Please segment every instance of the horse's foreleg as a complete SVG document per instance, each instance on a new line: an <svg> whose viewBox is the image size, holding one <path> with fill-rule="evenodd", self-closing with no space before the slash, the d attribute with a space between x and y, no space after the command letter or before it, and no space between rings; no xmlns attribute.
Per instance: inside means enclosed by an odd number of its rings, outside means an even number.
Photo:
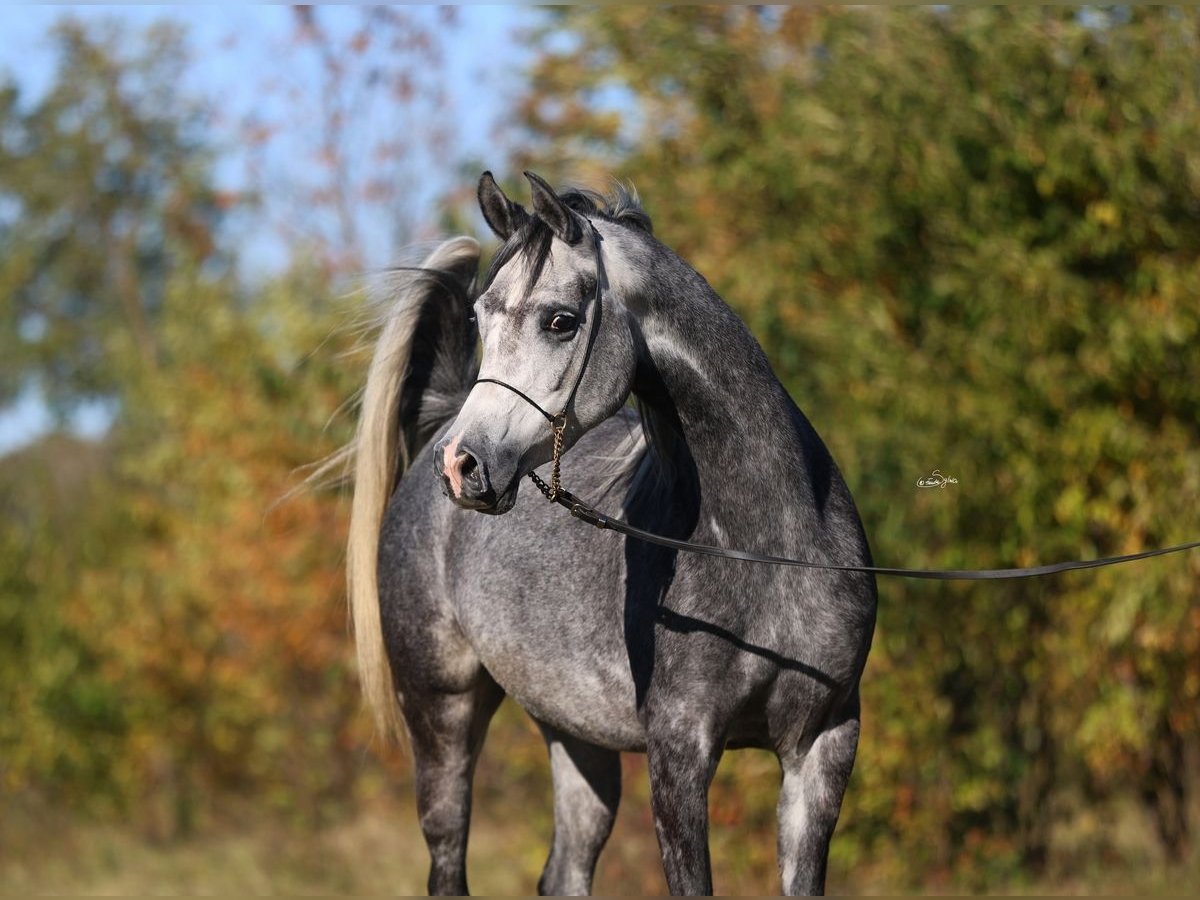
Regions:
<svg viewBox="0 0 1200 900"><path fill-rule="evenodd" d="M554 832L552 848L538 886L539 893L546 895L585 895L590 893L596 862L613 826L621 792L620 754L584 742L542 724L550 756L554 795Z"/></svg>
<svg viewBox="0 0 1200 900"><path fill-rule="evenodd" d="M699 730L675 727L660 729L650 726L647 749L651 788L651 804L668 886L673 895L712 894L712 879L708 837L707 793L723 749L723 740Z"/></svg>
<svg viewBox="0 0 1200 900"><path fill-rule="evenodd" d="M425 692L415 695L406 692L403 705L406 722L411 738L415 769L418 812L421 826L431 857L428 890L431 895L465 895L468 891L466 877L466 853L471 804L471 783L476 762L491 718L504 694L484 672L473 687L460 693Z"/></svg>
<svg viewBox="0 0 1200 900"><path fill-rule="evenodd" d="M824 893L829 846L840 812L842 800L854 762L859 734L858 704L857 699L818 736L806 752L784 752L780 755L783 777L778 806L778 856L783 892L788 895L818 895Z"/></svg>

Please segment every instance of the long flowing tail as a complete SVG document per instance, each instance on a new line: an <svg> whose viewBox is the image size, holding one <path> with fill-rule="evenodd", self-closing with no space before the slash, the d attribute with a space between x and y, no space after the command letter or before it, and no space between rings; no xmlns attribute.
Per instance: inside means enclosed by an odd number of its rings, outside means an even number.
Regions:
<svg viewBox="0 0 1200 900"><path fill-rule="evenodd" d="M459 407L473 380L475 363L475 328L469 321L471 284L477 272L480 250L477 241L461 236L439 245L416 270L396 270L390 290L390 307L373 355L362 399L356 437L342 452L341 465L347 465L353 457L354 485L347 553L348 592L356 642L360 681L366 702L384 736L403 736L398 697L382 635L377 578L379 535L388 500L414 454Z"/></svg>

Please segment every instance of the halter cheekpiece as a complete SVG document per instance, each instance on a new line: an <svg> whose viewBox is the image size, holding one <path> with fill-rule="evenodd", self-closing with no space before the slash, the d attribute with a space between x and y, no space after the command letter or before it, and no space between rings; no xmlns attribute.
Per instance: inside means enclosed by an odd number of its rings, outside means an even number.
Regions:
<svg viewBox="0 0 1200 900"><path fill-rule="evenodd" d="M552 464L551 479L549 485L532 470L528 475L548 501L555 501L567 493L561 489L560 467L568 416L574 405L576 396L591 357L598 330L601 313L602 289L605 274L601 254L601 238L597 229L589 221L596 259L596 283L589 314L589 333L583 359L571 390L560 412L556 415L551 414L524 392L509 383L490 377L477 378L473 384L489 383L498 385L510 391L530 405L548 421L552 434Z"/></svg>

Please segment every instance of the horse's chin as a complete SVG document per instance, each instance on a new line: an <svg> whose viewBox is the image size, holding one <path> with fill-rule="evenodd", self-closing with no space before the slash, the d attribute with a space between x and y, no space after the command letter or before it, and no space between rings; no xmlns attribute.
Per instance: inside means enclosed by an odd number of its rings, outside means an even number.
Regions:
<svg viewBox="0 0 1200 900"><path fill-rule="evenodd" d="M514 506L517 498L518 488L518 483L514 482L513 486L501 494L494 505L487 507L476 508L478 512L490 515L501 515L510 511Z"/></svg>
<svg viewBox="0 0 1200 900"><path fill-rule="evenodd" d="M492 515L500 515L506 513L512 509L516 502L519 484L519 480L514 480L511 486L492 503L464 496L457 496L452 492L449 484L443 478L442 493L447 499L460 509Z"/></svg>

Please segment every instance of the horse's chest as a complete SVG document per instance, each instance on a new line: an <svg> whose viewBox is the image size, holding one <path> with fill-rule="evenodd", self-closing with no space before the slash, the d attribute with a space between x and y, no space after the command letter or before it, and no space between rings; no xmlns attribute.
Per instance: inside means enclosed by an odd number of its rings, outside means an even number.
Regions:
<svg viewBox="0 0 1200 900"><path fill-rule="evenodd" d="M590 605L579 604L577 597L540 597L535 611L519 599L511 604L493 602L487 610L466 611L460 616L467 638L490 675L535 718L601 746L627 750L644 748L644 736L637 714L635 689L620 622L614 621L593 595Z"/></svg>

